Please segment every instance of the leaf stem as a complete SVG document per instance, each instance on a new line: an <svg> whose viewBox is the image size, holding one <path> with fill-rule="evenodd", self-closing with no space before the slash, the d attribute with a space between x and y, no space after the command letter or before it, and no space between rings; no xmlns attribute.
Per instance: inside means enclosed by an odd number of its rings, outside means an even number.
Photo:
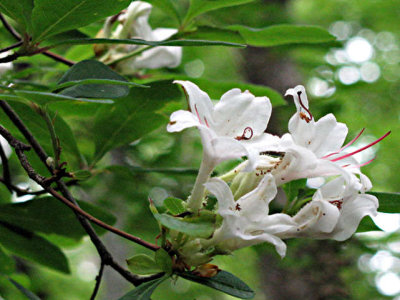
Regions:
<svg viewBox="0 0 400 300"><path fill-rule="evenodd" d="M144 46L141 48L137 50L127 54L119 58L118 58L106 63L106 65L112 65L122 61L138 55L156 46L152 45L147 45L149 46Z"/></svg>

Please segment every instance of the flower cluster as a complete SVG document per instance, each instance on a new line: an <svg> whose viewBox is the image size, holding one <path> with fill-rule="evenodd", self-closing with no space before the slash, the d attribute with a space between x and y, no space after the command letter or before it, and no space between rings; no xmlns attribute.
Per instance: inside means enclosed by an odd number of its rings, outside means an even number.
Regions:
<svg viewBox="0 0 400 300"><path fill-rule="evenodd" d="M209 261L213 255L228 253L240 248L263 242L268 242L274 245L279 255L283 257L286 252L286 245L282 239L298 237L307 237L319 239L334 239L340 241L348 239L356 230L362 218L368 215L373 216L377 214L378 202L377 197L364 193L372 187L370 180L360 171L360 167L371 162L359 163L354 159L353 155L372 146L387 136L390 132L371 144L354 151L345 151L358 139L362 132L347 144L343 146L348 130L346 125L337 121L333 114L329 114L316 121L311 113L305 89L300 85L288 90L286 95L293 97L296 107L296 112L289 121L288 132L281 137L265 133L273 109L268 97L256 97L247 91L243 92L238 89L233 89L225 93L214 106L208 95L190 81L174 81L184 89L189 103L189 111L179 110L172 114L167 128L168 132L176 132L191 127L198 127L203 145L203 160L191 195L186 203L188 211L195 215L202 213L208 198L212 195L217 199L216 213L220 220L211 236L207 238L199 237L190 237L183 243L175 244L171 241L172 245L188 265L199 265ZM270 213L270 204L277 196L278 187L291 181L322 177L324 184L315 190L308 188L305 196L288 199L285 207L280 213ZM231 171L221 176L210 178L215 167L222 161L246 157L246 159Z"/></svg>

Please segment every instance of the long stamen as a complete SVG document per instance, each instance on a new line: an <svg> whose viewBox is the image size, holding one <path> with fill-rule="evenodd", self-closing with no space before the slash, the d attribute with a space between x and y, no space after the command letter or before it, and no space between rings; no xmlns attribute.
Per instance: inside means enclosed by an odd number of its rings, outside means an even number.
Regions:
<svg viewBox="0 0 400 300"><path fill-rule="evenodd" d="M385 138L392 132L390 131L375 141L359 149L349 153L337 158L330 160L333 162L335 162L341 160L358 153L364 150L369 148L378 143Z"/></svg>
<svg viewBox="0 0 400 300"><path fill-rule="evenodd" d="M196 103L194 106L195 108L196 113L200 123L201 123L201 120L197 107Z"/></svg>
<svg viewBox="0 0 400 300"><path fill-rule="evenodd" d="M238 136L234 138L237 140L250 140L253 136L253 131L251 127L246 127L243 132L242 136ZM250 136L246 136L246 134L248 134L249 132Z"/></svg>
<svg viewBox="0 0 400 300"><path fill-rule="evenodd" d="M361 136L365 129L364 127L357 136L347 144L341 148L337 151L324 156L321 158L323 159L327 158L331 156L339 153L345 149L350 146Z"/></svg>
<svg viewBox="0 0 400 300"><path fill-rule="evenodd" d="M306 121L307 123L311 121L313 118L312 114L311 113L307 107L302 103L301 98L301 93L303 92L299 91L297 93L298 95L299 103L304 110L308 113L309 117L306 117L305 115Z"/></svg>

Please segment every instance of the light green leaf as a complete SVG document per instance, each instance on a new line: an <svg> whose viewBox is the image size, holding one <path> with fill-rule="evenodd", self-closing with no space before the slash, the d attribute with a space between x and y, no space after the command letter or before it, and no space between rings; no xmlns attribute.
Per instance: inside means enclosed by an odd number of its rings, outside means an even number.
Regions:
<svg viewBox="0 0 400 300"><path fill-rule="evenodd" d="M4 222L31 231L36 231L48 234L55 234L65 236L77 240L81 239L86 233L81 226L72 210L58 200L52 197L45 197L41 198L37 198L25 202L0 205L0 222ZM82 209L105 222L109 224L114 224L116 219L113 215L102 209L88 203L79 201L78 202ZM99 234L104 233L104 229L98 231Z"/></svg>
<svg viewBox="0 0 400 300"><path fill-rule="evenodd" d="M294 200L294 198L298 196L299 190L305 188L307 180L305 179L297 179L299 180L294 180L284 184L283 187L284 190L286 194L286 196L289 202L293 200Z"/></svg>
<svg viewBox="0 0 400 300"><path fill-rule="evenodd" d="M142 275L149 275L161 272L163 271L161 267L156 263L154 259L144 254L139 254L127 259L127 262L129 270L135 274Z"/></svg>
<svg viewBox="0 0 400 300"><path fill-rule="evenodd" d="M79 39L71 39L58 42L53 44L49 46L51 48L62 45L72 45L95 44L131 44L138 45L161 46L217 46L240 47L244 47L247 45L240 44L221 41L205 40L186 39L182 39L159 41L147 41L140 39L117 39L95 38L83 38Z"/></svg>
<svg viewBox="0 0 400 300"><path fill-rule="evenodd" d="M28 231L16 226L11 225L1 222L0 225L0 244L10 251L17 255L53 269L64 273L68 273L70 272L67 259L62 251L56 246L45 239L32 232Z"/></svg>
<svg viewBox="0 0 400 300"><path fill-rule="evenodd" d="M151 83L149 89L135 88L131 88L130 93L127 97L119 99L115 104L110 107L100 109L96 116L93 129L95 145L95 152L92 164L94 164L103 157L105 153L112 149L132 142L162 125L167 125L167 118L157 113L157 111L170 101L175 101L181 99L181 94L177 86L168 81Z"/></svg>
<svg viewBox="0 0 400 300"><path fill-rule="evenodd" d="M0 12L2 12L8 16L13 19L19 24L23 26L25 30L29 30L31 26L31 15L33 7L33 0L0 0Z"/></svg>
<svg viewBox="0 0 400 300"><path fill-rule="evenodd" d="M184 201L180 199L172 197L169 197L164 200L164 204L165 208L167 208L172 215L178 215L184 213L186 210L184 205Z"/></svg>
<svg viewBox="0 0 400 300"><path fill-rule="evenodd" d="M40 298L33 293L17 282L10 278L9 277L9 281L23 294L30 300L41 300Z"/></svg>
<svg viewBox="0 0 400 300"><path fill-rule="evenodd" d="M172 274L172 262L171 257L165 249L161 248L155 252L155 260L156 264L160 267L162 271L167 273L168 274Z"/></svg>
<svg viewBox="0 0 400 300"><path fill-rule="evenodd" d="M129 0L114 0L116 1L102 0L34 0L34 6L32 14L33 38L33 43L40 42L50 36L73 29L75 29L90 24L117 13L128 6L131 1Z"/></svg>
<svg viewBox="0 0 400 300"><path fill-rule="evenodd" d="M363 232L376 231L382 231L382 229L377 226L371 218L372 217L367 216L362 219L358 227L356 232L359 233Z"/></svg>
<svg viewBox="0 0 400 300"><path fill-rule="evenodd" d="M192 236L205 238L209 238L213 233L215 229L216 225L216 219L215 215L211 214L204 214L198 217L188 217L184 218L174 217L170 215L166 214L154 214L154 217L164 226L170 229L178 231L186 234Z"/></svg>
<svg viewBox="0 0 400 300"><path fill-rule="evenodd" d="M146 0L146 2L150 3L153 5L158 7L169 16L171 16L175 18L178 24L182 23L181 22L181 18L177 10L174 5L174 0Z"/></svg>
<svg viewBox="0 0 400 300"><path fill-rule="evenodd" d="M4 274L8 275L14 272L15 270L15 263L14 259L7 255L3 250L1 246L0 247L0 274Z"/></svg>
<svg viewBox="0 0 400 300"><path fill-rule="evenodd" d="M196 17L209 11L220 9L220 8L234 6L243 4L248 3L253 1L255 0L191 0L189 9L184 19L183 24L187 24L193 19Z"/></svg>
<svg viewBox="0 0 400 300"><path fill-rule="evenodd" d="M199 26L193 31L182 33L176 36L181 37L185 39L200 40L207 40L227 42L235 43L240 44L245 44L245 40L243 39L241 35L238 31L220 28L208 26Z"/></svg>
<svg viewBox="0 0 400 300"><path fill-rule="evenodd" d="M122 297L118 300L151 300L151 295L158 286L159 285L169 277L170 276L163 276L163 277L144 283L137 287L133 290Z"/></svg>
<svg viewBox="0 0 400 300"><path fill-rule="evenodd" d="M129 94L129 86L139 86L143 87L145 86L130 82L107 66L98 61L92 60L85 60L76 64L69 69L59 81L58 84L57 89L66 88L60 94L76 98L80 97L97 98L116 98L123 97Z"/></svg>
<svg viewBox="0 0 400 300"><path fill-rule="evenodd" d="M229 26L226 28L239 31L248 45L260 47L268 47L292 44L311 44L335 41L335 37L322 27L303 25L292 25L284 24L282 25L275 25L264 28L252 28L241 25L235 25Z"/></svg>
<svg viewBox="0 0 400 300"><path fill-rule="evenodd" d="M377 197L379 201L379 205L378 210L379 212L392 213L400 213L400 193L395 193L375 192L369 192L367 193Z"/></svg>
<svg viewBox="0 0 400 300"><path fill-rule="evenodd" d="M252 299L255 295L254 291L249 288L244 282L232 274L225 271L221 271L213 277L209 278L196 276L188 272L177 274L181 277L191 281L199 283L233 296L243 299Z"/></svg>

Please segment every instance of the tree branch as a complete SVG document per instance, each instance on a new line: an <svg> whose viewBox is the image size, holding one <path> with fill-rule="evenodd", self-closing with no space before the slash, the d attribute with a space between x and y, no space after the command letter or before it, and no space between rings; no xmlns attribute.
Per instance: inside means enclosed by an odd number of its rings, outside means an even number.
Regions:
<svg viewBox="0 0 400 300"><path fill-rule="evenodd" d="M76 63L63 57L59 55L49 51L44 51L42 54L54 60L62 63L68 66L72 66Z"/></svg>
<svg viewBox="0 0 400 300"><path fill-rule="evenodd" d="M1 13L0 14L0 19L3 25L10 34L18 41L22 40L21 39L21 37L17 31L9 24Z"/></svg>
<svg viewBox="0 0 400 300"><path fill-rule="evenodd" d="M18 47L22 45L23 43L24 42L20 41L16 43L0 50L0 53L3 53Z"/></svg>
<svg viewBox="0 0 400 300"><path fill-rule="evenodd" d="M98 275L96 277L96 283L92 294L90 298L90 300L94 300L98 292L101 282L103 274L105 264L102 260L100 267Z"/></svg>
<svg viewBox="0 0 400 300"><path fill-rule="evenodd" d="M2 164L3 170L3 174L4 180L3 182L9 190L11 193L12 191L11 182L10 169L9 171L8 159L6 155L3 147L0 142L0 156Z"/></svg>

